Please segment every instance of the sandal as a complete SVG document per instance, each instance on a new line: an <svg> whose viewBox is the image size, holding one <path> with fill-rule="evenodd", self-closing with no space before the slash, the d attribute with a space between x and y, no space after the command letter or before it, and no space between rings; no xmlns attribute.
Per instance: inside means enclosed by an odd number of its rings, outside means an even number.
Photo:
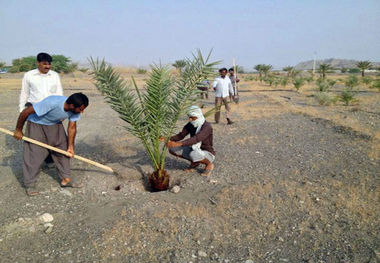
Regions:
<svg viewBox="0 0 380 263"><path fill-rule="evenodd" d="M61 181L60 186L64 188L66 187L77 188L82 188L83 186L83 184L79 183L75 183L74 181L69 178L65 178Z"/></svg>
<svg viewBox="0 0 380 263"><path fill-rule="evenodd" d="M201 164L199 163L191 163L189 167L184 170L187 172L192 172L195 170L193 169L197 167Z"/></svg>
<svg viewBox="0 0 380 263"><path fill-rule="evenodd" d="M36 187L37 186L28 186L30 187L26 187L26 192L28 196L35 196L39 194L39 192Z"/></svg>

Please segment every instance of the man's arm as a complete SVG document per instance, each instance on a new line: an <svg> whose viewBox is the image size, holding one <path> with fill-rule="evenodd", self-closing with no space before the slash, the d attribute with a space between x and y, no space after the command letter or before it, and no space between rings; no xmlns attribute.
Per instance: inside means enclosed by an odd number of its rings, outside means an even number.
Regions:
<svg viewBox="0 0 380 263"><path fill-rule="evenodd" d="M23 132L22 132L26 119L27 121L28 116L36 112L32 106L23 110L19 115L17 122L15 131L13 137L17 139L17 140L21 140L23 136Z"/></svg>
<svg viewBox="0 0 380 263"><path fill-rule="evenodd" d="M218 83L216 78L213 82L212 87L214 91L216 91L217 83Z"/></svg>
<svg viewBox="0 0 380 263"><path fill-rule="evenodd" d="M63 96L63 90L59 75L58 73L57 75L57 89L56 91L57 95Z"/></svg>
<svg viewBox="0 0 380 263"><path fill-rule="evenodd" d="M234 95L234 90L231 82L230 80L228 84L229 92L232 96L233 98L235 94Z"/></svg>
<svg viewBox="0 0 380 263"><path fill-rule="evenodd" d="M76 134L76 122L69 121L67 130L68 134L68 147L67 152L71 153L72 155L73 157L75 153L74 147L74 143Z"/></svg>
<svg viewBox="0 0 380 263"><path fill-rule="evenodd" d="M185 127L187 126L185 126L180 133L177 134L173 136L168 140L167 144L166 144L168 148L170 148L182 146L182 142L179 141L186 137L189 133L187 129Z"/></svg>
<svg viewBox="0 0 380 263"><path fill-rule="evenodd" d="M22 81L22 86L19 101L19 112L22 112L24 110L25 106L26 103L29 96L29 86L27 80L26 74L25 74Z"/></svg>

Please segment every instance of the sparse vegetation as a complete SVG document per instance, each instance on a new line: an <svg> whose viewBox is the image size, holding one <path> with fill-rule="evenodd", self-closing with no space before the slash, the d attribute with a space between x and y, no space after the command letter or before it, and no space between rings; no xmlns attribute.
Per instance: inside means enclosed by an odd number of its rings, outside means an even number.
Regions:
<svg viewBox="0 0 380 263"><path fill-rule="evenodd" d="M339 98L331 95L326 92L317 92L314 96L320 105L326 105L328 106L336 103Z"/></svg>
<svg viewBox="0 0 380 263"><path fill-rule="evenodd" d="M90 69L86 68L78 68L80 69L77 69L83 73L85 73Z"/></svg>
<svg viewBox="0 0 380 263"><path fill-rule="evenodd" d="M70 58L63 55L52 55L53 63L52 61L51 69L59 73L63 72L64 73L70 73L78 69L78 63L73 63ZM25 72L33 69L36 68L36 57L34 56L29 56L21 58L17 59L12 60L12 67L10 68L10 72L13 73L21 72Z"/></svg>
<svg viewBox="0 0 380 263"><path fill-rule="evenodd" d="M340 96L340 100L344 102L346 106L347 106L356 101L358 101L354 98L356 93L351 88L347 88L342 91Z"/></svg>
<svg viewBox="0 0 380 263"><path fill-rule="evenodd" d="M137 74L146 74L147 72L147 70L143 68L138 68L137 70Z"/></svg>
<svg viewBox="0 0 380 263"><path fill-rule="evenodd" d="M372 65L370 61L359 61L356 65L361 71L362 77L366 76L365 75L365 70L370 68Z"/></svg>
<svg viewBox="0 0 380 263"><path fill-rule="evenodd" d="M320 64L320 65L318 70L322 77L323 78L325 78L327 73L331 71L332 70L332 66L329 64Z"/></svg>
<svg viewBox="0 0 380 263"><path fill-rule="evenodd" d="M361 82L366 85L369 86L367 85L371 84L372 80L373 79L367 76L364 77L362 77Z"/></svg>
<svg viewBox="0 0 380 263"><path fill-rule="evenodd" d="M376 79L378 80L373 81L371 87L369 88L373 88L378 90L379 92L380 90L380 79Z"/></svg>
<svg viewBox="0 0 380 263"><path fill-rule="evenodd" d="M181 75L183 69L186 65L186 61L184 60L177 60L171 65L174 67L178 70Z"/></svg>
<svg viewBox="0 0 380 263"><path fill-rule="evenodd" d="M297 78L293 80L293 84L297 91L299 91L300 88L304 85L305 81L303 78Z"/></svg>
<svg viewBox="0 0 380 263"><path fill-rule="evenodd" d="M345 80L345 84L348 88L353 89L356 85L357 87L359 80L358 82L358 78L354 75L350 75L348 78L348 79Z"/></svg>

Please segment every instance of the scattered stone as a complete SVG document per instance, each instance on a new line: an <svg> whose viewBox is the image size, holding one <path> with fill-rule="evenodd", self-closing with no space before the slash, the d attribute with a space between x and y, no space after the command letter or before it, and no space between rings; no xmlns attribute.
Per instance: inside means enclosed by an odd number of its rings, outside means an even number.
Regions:
<svg viewBox="0 0 380 263"><path fill-rule="evenodd" d="M254 263L254 261L250 259L248 260L246 260L245 263Z"/></svg>
<svg viewBox="0 0 380 263"><path fill-rule="evenodd" d="M53 221L54 219L52 215L48 213L45 213L38 218L44 223L48 223Z"/></svg>
<svg viewBox="0 0 380 263"><path fill-rule="evenodd" d="M52 187L51 190L51 192L57 192L58 190L58 188L56 187Z"/></svg>
<svg viewBox="0 0 380 263"><path fill-rule="evenodd" d="M0 242L4 241L3 240L3 238L0 238Z"/></svg>
<svg viewBox="0 0 380 263"><path fill-rule="evenodd" d="M207 257L207 254L203 251L198 251L198 256L203 257Z"/></svg>
<svg viewBox="0 0 380 263"><path fill-rule="evenodd" d="M180 192L180 186L176 185L173 187L172 186L171 192L176 194Z"/></svg>
<svg viewBox="0 0 380 263"><path fill-rule="evenodd" d="M69 190L65 189L64 189L60 191L60 193L67 196L72 197L73 195Z"/></svg>
<svg viewBox="0 0 380 263"><path fill-rule="evenodd" d="M25 219L21 217L17 219L16 222L21 223L25 221Z"/></svg>
<svg viewBox="0 0 380 263"><path fill-rule="evenodd" d="M106 195L108 193L106 191L102 191L101 193L102 195Z"/></svg>
<svg viewBox="0 0 380 263"><path fill-rule="evenodd" d="M45 223L47 224L44 224L45 230L44 232L48 234L52 232L53 228L53 224L49 223Z"/></svg>
<svg viewBox="0 0 380 263"><path fill-rule="evenodd" d="M215 179L211 179L208 181L212 184L216 184L219 182Z"/></svg>

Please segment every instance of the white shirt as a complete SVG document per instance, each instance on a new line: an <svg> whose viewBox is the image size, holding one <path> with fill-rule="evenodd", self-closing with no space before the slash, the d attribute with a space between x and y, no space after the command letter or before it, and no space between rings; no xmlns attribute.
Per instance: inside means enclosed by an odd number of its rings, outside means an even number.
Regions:
<svg viewBox="0 0 380 263"><path fill-rule="evenodd" d="M215 97L227 97L230 95L228 94L234 95L234 92L233 87L229 78L229 77L226 76L225 78L219 77L216 78L213 83L212 87L215 88L216 88L215 93Z"/></svg>
<svg viewBox="0 0 380 263"><path fill-rule="evenodd" d="M19 107L20 113L25 107L25 103L29 102L33 104L39 102L45 98L51 95L63 95L62 85L61 84L59 75L54 71L50 70L45 74L40 73L38 69L34 69L25 73L22 82L22 86L19 103Z"/></svg>

